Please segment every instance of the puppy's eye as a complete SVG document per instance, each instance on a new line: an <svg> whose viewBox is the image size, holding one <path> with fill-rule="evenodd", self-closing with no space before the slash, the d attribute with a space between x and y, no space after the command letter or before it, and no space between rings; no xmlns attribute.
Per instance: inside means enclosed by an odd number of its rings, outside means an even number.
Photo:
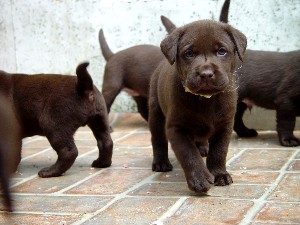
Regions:
<svg viewBox="0 0 300 225"><path fill-rule="evenodd" d="M227 53L227 51L225 47L223 47L219 48L219 50L217 52L217 56L225 56Z"/></svg>
<svg viewBox="0 0 300 225"><path fill-rule="evenodd" d="M184 57L187 59L191 59L195 57L195 53L190 49L186 50L184 53Z"/></svg>

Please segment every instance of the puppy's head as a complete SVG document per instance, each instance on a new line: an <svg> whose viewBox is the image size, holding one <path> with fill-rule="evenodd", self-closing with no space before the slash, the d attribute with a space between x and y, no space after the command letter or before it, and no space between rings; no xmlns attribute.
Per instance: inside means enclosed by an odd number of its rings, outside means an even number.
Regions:
<svg viewBox="0 0 300 225"><path fill-rule="evenodd" d="M241 61L246 48L247 42L245 35L236 29L227 24L222 23L209 20L200 20L176 29L161 42L161 49L171 65L175 63L182 83L186 91L190 92L193 94L208 97L223 91L233 82L233 74L237 55Z"/></svg>

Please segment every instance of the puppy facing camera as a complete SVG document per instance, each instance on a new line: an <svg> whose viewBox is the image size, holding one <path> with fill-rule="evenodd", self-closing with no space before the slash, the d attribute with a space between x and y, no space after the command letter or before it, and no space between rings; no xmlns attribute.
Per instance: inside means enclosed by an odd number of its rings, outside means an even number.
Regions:
<svg viewBox="0 0 300 225"><path fill-rule="evenodd" d="M151 78L149 100L149 125L151 133L154 157L152 167L153 171L163 172L172 170L172 166L168 158L168 140L174 152L184 171L189 188L194 191L200 193L207 192L213 184L222 186L232 184L232 178L226 170L226 157L232 132L237 99L236 84L234 73L237 59L242 60L246 48L247 42L245 35L230 25L209 20L200 20L172 30L170 34L161 42L161 49L165 57L154 72ZM206 166L202 158L207 154ZM203 149L208 149L207 153L203 155Z"/></svg>

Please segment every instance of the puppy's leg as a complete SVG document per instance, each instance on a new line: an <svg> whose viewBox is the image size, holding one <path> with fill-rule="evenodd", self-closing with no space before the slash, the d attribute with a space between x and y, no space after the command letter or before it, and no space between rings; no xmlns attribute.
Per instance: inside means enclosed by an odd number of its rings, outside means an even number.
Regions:
<svg viewBox="0 0 300 225"><path fill-rule="evenodd" d="M232 179L230 175L226 170L226 158L231 135L232 129L226 127L221 130L220 130L213 135L210 140L209 145L209 150L207 158L207 164L206 162L207 167L211 173L215 176L215 182L214 180L215 185L220 186L228 185L232 183ZM228 127L232 127L229 124Z"/></svg>
<svg viewBox="0 0 300 225"><path fill-rule="evenodd" d="M148 121L148 102L147 98L140 96L135 96L137 97L133 97L137 104L138 111L145 120Z"/></svg>
<svg viewBox="0 0 300 225"><path fill-rule="evenodd" d="M102 88L102 93L105 100L107 109L107 113L111 112L110 111L110 109L114 101L117 96L121 91L124 86L123 85L122 71L117 70L113 68L114 69L106 68L109 66L106 66L103 83Z"/></svg>
<svg viewBox="0 0 300 225"><path fill-rule="evenodd" d="M194 140L190 137L186 131L177 127L169 127L167 130L167 134L169 138L172 147L178 160L183 168L188 185L190 189L196 192L207 192L214 182L214 178L212 174L208 170L205 165L201 156L199 150L196 146Z"/></svg>
<svg viewBox="0 0 300 225"><path fill-rule="evenodd" d="M72 136L65 136L64 134L58 133L54 135L48 135L46 136L48 139L53 149L57 152L58 156L56 163L49 167L43 169L39 171L38 175L43 178L48 177L56 177L61 175L70 168L73 164L75 160L78 155L78 151L74 142L74 140Z"/></svg>
<svg viewBox="0 0 300 225"><path fill-rule="evenodd" d="M113 142L110 135L110 130L108 124L107 117L98 115L90 121L88 125L91 129L97 141L97 145L99 150L99 154L98 159L97 159L92 163L92 167L103 168L111 166L112 160Z"/></svg>
<svg viewBox="0 0 300 225"><path fill-rule="evenodd" d="M165 118L157 102L158 102L156 97L154 101L153 100L153 96L149 101L149 127L151 134L151 139L153 150L153 157L152 170L158 172L162 172L171 171L173 167L170 162L168 156L168 143L165 132Z"/></svg>
<svg viewBox="0 0 300 225"><path fill-rule="evenodd" d="M295 146L299 146L300 144L300 140L295 137L293 133L294 127L295 129L296 118L295 113L292 111L285 110L289 108L284 108L282 107L276 111L277 123L277 129L279 140L281 144L281 145L289 147Z"/></svg>
<svg viewBox="0 0 300 225"><path fill-rule="evenodd" d="M8 171L9 166L6 159L4 149L1 149L1 145L0 148L0 183L1 189L2 189L0 194L3 194L3 197L6 209L4 210L11 211L12 211L12 205L10 192L9 187L9 178L11 175L10 171Z"/></svg>
<svg viewBox="0 0 300 225"><path fill-rule="evenodd" d="M247 128L244 123L242 118L244 113L247 108L247 106L246 104L242 102L238 102L237 107L237 108L235 116L234 126L234 130L240 138L241 137L253 137L257 136L257 134L256 130Z"/></svg>

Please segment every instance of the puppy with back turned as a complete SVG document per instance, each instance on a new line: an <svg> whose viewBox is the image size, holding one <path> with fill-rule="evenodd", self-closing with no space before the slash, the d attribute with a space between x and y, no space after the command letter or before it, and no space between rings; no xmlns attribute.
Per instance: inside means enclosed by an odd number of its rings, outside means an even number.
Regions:
<svg viewBox="0 0 300 225"><path fill-rule="evenodd" d="M174 152L184 171L189 188L196 192L207 192L212 185L228 185L232 183L232 178L226 170L226 157L233 127L233 123L237 99L234 73L237 57L242 59L247 43L246 37L239 31L229 25L208 20L202 20L174 29L161 43L161 49L166 58L159 65L151 77L149 100L149 124L154 156L152 167L153 171L163 172L172 170L172 166L168 158L168 139ZM209 142L209 151L204 153L200 151L207 149L206 142ZM201 156L207 154L206 166Z"/></svg>
<svg viewBox="0 0 300 225"><path fill-rule="evenodd" d="M93 82L87 70L88 63L82 63L77 68L76 72L77 76L45 74L30 75L22 74L10 74L0 70L0 93L6 96L11 96L10 100L15 109L17 120L21 130L21 138L29 137L35 135L39 135L46 136L53 149L57 152L58 157L56 163L39 171L38 175L41 177L51 177L60 176L70 168L78 155L78 151L74 141L73 135L79 127L87 125L90 127L96 139L99 150L99 158L93 162L92 166L97 167L107 167L111 165L112 150L113 145L109 130L107 111L103 97L99 91L93 84ZM18 153L21 154L21 148Z"/></svg>
<svg viewBox="0 0 300 225"><path fill-rule="evenodd" d="M148 96L150 79L151 75L159 63L164 57L159 47L151 45L139 45L131 47L115 53L111 51L105 39L102 28L99 32L99 41L102 53L106 61L102 88L102 92L105 100L108 112L109 113L112 105L117 95L123 90L133 97L137 105L138 111L145 120L148 121Z"/></svg>

